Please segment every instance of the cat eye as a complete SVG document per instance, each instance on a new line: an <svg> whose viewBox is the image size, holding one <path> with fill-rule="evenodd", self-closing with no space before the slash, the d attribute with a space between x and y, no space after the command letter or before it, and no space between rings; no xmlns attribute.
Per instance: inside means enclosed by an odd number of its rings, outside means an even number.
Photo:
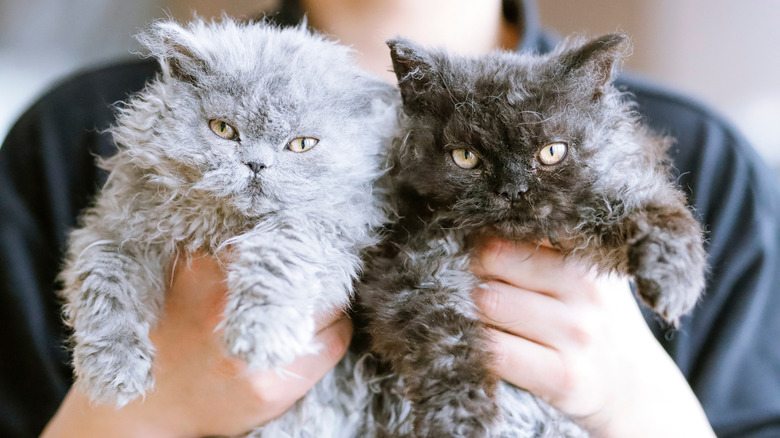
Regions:
<svg viewBox="0 0 780 438"><path fill-rule="evenodd" d="M471 151L467 149L460 148L451 151L451 156L454 163L458 166L465 169L471 169L475 167L479 164L479 157Z"/></svg>
<svg viewBox="0 0 780 438"><path fill-rule="evenodd" d="M545 165L552 165L560 163L566 156L568 148L566 144L561 142L555 142L546 145L539 150L538 154L538 158L541 163Z"/></svg>
<svg viewBox="0 0 780 438"><path fill-rule="evenodd" d="M217 135L222 138L229 140L236 140L238 136L238 132L234 127L227 123L221 120L213 119L209 121L209 126L212 131Z"/></svg>
<svg viewBox="0 0 780 438"><path fill-rule="evenodd" d="M288 144L288 149L294 152L304 152L309 150L315 146L319 141L318 139L309 137L302 137L291 140Z"/></svg>

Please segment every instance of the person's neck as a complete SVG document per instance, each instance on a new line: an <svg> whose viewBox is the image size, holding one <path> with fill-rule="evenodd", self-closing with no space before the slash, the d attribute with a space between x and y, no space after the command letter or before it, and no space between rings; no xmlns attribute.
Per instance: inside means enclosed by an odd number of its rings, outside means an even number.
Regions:
<svg viewBox="0 0 780 438"><path fill-rule="evenodd" d="M425 46L446 48L454 53L469 55L485 53L498 48L511 49L517 47L518 33L514 26L506 22L502 15L501 0L300 0L307 13L309 23L312 27L332 36L357 50L357 59L363 67L388 80L395 82L385 40L395 36L403 36Z"/></svg>

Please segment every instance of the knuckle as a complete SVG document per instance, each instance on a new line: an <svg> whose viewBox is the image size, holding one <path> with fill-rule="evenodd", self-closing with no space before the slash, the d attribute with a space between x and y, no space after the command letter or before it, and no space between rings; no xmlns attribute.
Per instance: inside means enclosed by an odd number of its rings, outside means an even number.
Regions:
<svg viewBox="0 0 780 438"><path fill-rule="evenodd" d="M346 352L349 346L351 338L351 331L348 327L334 326L332 332L322 340L323 348L322 354L331 362L337 362ZM347 324L349 323L341 320L334 324Z"/></svg>
<svg viewBox="0 0 780 438"><path fill-rule="evenodd" d="M570 367L564 367L559 374L559 378L557 387L560 394L570 394L576 392L577 386L577 378L574 376L576 375Z"/></svg>
<svg viewBox="0 0 780 438"><path fill-rule="evenodd" d="M598 307L602 307L605 301L603 286L598 278L593 278L585 277L583 282L581 284L581 294L587 298L589 302Z"/></svg>
<svg viewBox="0 0 780 438"><path fill-rule="evenodd" d="M478 293L477 302L478 307L480 308L484 315L493 319L497 316L498 312L502 307L502 294L497 291L494 287L491 287L491 283L487 283L486 287L482 287Z"/></svg>
<svg viewBox="0 0 780 438"><path fill-rule="evenodd" d="M256 405L263 406L278 404L284 397L283 395L284 391L280 391L278 380L275 375L272 373L252 380L251 385L253 401Z"/></svg>
<svg viewBox="0 0 780 438"><path fill-rule="evenodd" d="M510 242L501 239L493 238L489 238L481 243L477 255L478 266L488 274L495 274L500 266L500 260L505 253L509 250Z"/></svg>
<svg viewBox="0 0 780 438"><path fill-rule="evenodd" d="M563 359L561 363L557 368L553 378L554 386L556 388L557 398L564 399L574 394L576 394L581 383L581 371L577 361L569 359Z"/></svg>
<svg viewBox="0 0 780 438"><path fill-rule="evenodd" d="M591 345L594 340L594 331L592 327L593 324L586 319L579 319L570 326L568 335L573 344L580 347Z"/></svg>
<svg viewBox="0 0 780 438"><path fill-rule="evenodd" d="M213 362L213 368L211 371L217 375L232 378L239 377L246 367L245 363L244 363L238 359L223 357Z"/></svg>
<svg viewBox="0 0 780 438"><path fill-rule="evenodd" d="M582 350L590 348L595 344L599 337L600 325L598 317L593 312L582 310L574 312L572 316L565 324L565 334L568 340L569 344L578 350Z"/></svg>

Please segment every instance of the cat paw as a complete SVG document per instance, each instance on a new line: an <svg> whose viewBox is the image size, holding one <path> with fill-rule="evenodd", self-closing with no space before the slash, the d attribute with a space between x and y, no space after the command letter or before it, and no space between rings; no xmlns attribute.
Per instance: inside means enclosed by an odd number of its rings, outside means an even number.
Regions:
<svg viewBox="0 0 780 438"><path fill-rule="evenodd" d="M74 350L74 365L77 383L87 394L93 402L112 404L121 407L141 396L154 386L154 377L152 372L153 348L150 341L139 339L135 337L117 333L112 335L88 342L77 344Z"/></svg>
<svg viewBox="0 0 780 438"><path fill-rule="evenodd" d="M295 309L288 309L276 306L256 306L253 308L245 309L238 315L228 315L223 324L225 342L230 355L243 360L247 362L250 369L277 369L292 363L297 357L318 352L319 348L312 340L314 333L314 323L313 319L300 313Z"/></svg>
<svg viewBox="0 0 780 438"><path fill-rule="evenodd" d="M416 408L414 426L415 436L423 437L487 438L493 436L498 423L499 409L496 401L485 393L484 388L470 387L460 391L446 391L428 398L423 404L419 404Z"/></svg>
<svg viewBox="0 0 780 438"><path fill-rule="evenodd" d="M631 247L629 251L630 268L634 276L638 294L653 310L671 324L677 326L681 317L688 313L696 304L704 287L704 275L705 269L703 253L699 254L696 249L678 240L664 240L647 239Z"/></svg>

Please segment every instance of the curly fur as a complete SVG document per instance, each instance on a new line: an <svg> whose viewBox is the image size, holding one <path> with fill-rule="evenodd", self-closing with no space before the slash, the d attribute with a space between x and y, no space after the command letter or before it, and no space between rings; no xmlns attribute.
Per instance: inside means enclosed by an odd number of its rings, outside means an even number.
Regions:
<svg viewBox="0 0 780 438"><path fill-rule="evenodd" d="M413 404L405 394L404 382L400 375L387 368L387 364L375 355L352 350L302 399L293 408L280 418L248 434L245 438L382 438L397 437L410 438L420 436L414 429ZM498 399L503 420L492 436L504 438L539 438L584 437L584 432L564 416L528 393L501 381L496 395Z"/></svg>
<svg viewBox="0 0 780 438"><path fill-rule="evenodd" d="M694 306L704 286L705 259L701 228L685 204L684 196L670 179L666 152L671 140L653 133L640 122L629 98L612 85L614 65L630 50L625 35L609 35L589 41L571 39L547 55L498 52L474 59L459 58L436 50L426 50L402 38L388 42L402 95L405 115L403 131L390 154L392 170L387 177L401 218L383 246L376 250L357 295L367 314L372 349L389 364L409 408L405 419L382 423L391 436L464 437L585 436L573 422L521 390L502 383L487 368L491 357L470 291L484 280L476 278L467 270L473 240L482 233L528 242L547 239L570 257L580 258L606 272L614 271L633 276L640 297L672 325ZM566 157L557 164L545 165L540 158L545 146L557 141L568 146ZM479 165L469 170L457 166L450 154L457 149L468 149L480 158Z"/></svg>
<svg viewBox="0 0 780 438"><path fill-rule="evenodd" d="M382 171L385 145L397 122L397 90L357 68L348 49L301 27L282 30L264 22L239 23L227 18L215 22L195 21L183 26L171 21L158 22L138 38L162 64L163 73L118 109L118 119L111 131L119 149L116 155L102 163L111 173L94 205L82 214L79 228L72 232L63 279L66 321L73 329L75 379L94 400L123 405L152 388L154 351L148 335L161 311L168 269L179 254L201 250L220 257L226 266L228 294L222 330L229 355L246 360L251 367L279 369L299 355L315 351L313 315L320 310L348 304L353 291L353 282L361 268L360 251L378 241L376 229L387 221L382 192L372 186ZM209 120L228 121L239 133L232 141L210 131ZM311 150L295 154L286 144L300 136L320 139Z"/></svg>
<svg viewBox="0 0 780 438"><path fill-rule="evenodd" d="M390 43L407 116L389 159L393 169L375 186L383 167L383 147L396 124L396 92L357 69L345 48L303 29L279 29L263 23L240 24L224 18L221 22L157 23L139 38L162 65L163 73L121 107L112 131L120 152L102 164L111 172L104 189L72 235L63 279L66 321L72 326L76 380L96 400L124 404L147 391L153 383L151 364L155 355L147 334L161 311L167 269L178 254L201 250L223 257L228 271L228 297L223 328L229 353L257 367L279 368L298 355L314 351L312 315L319 309L347 303L361 267L360 254L368 254L369 271L362 282L357 312L358 340L344 359L283 417L249 433L251 437L412 437L420 436L577 437L586 434L566 417L524 391L499 381L485 366L490 357L469 291L481 282L467 270L473 236L485 232L513 239L549 239L572 256L585 258L603 269L634 274L642 297L673 322L693 305L701 287L701 232L668 177L664 152L669 142L644 129L625 97L610 85L612 66L626 48L621 39L570 42L547 56L496 53L474 61L423 50L402 39ZM572 147L566 165L544 174L528 166L538 144L553 134L565 135ZM490 168L477 176L454 168L445 151L454 144L476 147ZM208 129L210 119L226 120L238 128L241 142L226 142ZM284 149L289 140L301 135L321 139L315 149L298 155ZM373 246L390 207L402 214L383 245ZM522 203L507 205L496 186L528 187ZM247 163L263 164L257 177ZM361 338L372 338L369 354Z"/></svg>

